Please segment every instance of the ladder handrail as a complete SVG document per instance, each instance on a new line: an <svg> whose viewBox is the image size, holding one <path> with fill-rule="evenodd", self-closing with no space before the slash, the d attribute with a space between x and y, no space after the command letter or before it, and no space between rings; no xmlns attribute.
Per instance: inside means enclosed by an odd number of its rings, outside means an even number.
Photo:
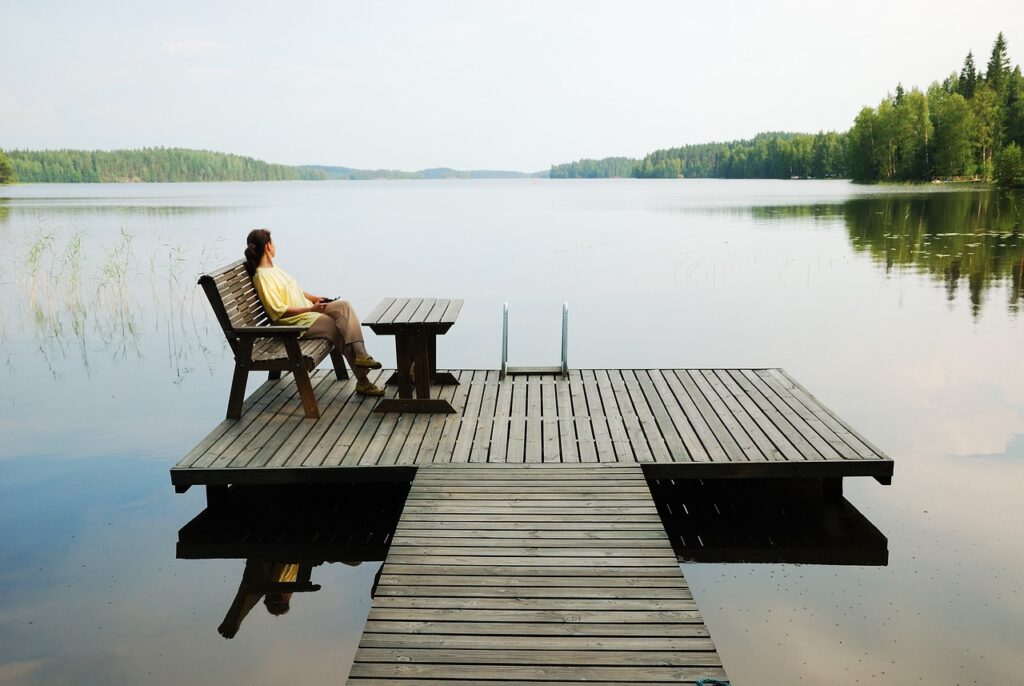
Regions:
<svg viewBox="0 0 1024 686"><path fill-rule="evenodd" d="M504 379L507 373L508 351L508 304L507 302L503 304L503 318L502 339L501 362L500 373L499 378Z"/></svg>
<svg viewBox="0 0 1024 686"><path fill-rule="evenodd" d="M562 326L562 333L561 362L562 376L568 378L568 372L568 303L563 301Z"/></svg>
<svg viewBox="0 0 1024 686"><path fill-rule="evenodd" d="M557 368L543 368L545 374L559 371L563 377L568 378L568 303L563 301L562 319L561 352L561 365ZM499 378L503 379L509 374L508 355L509 321L508 317L509 313L508 303L506 301L503 305L502 318L502 333L501 364L499 372Z"/></svg>

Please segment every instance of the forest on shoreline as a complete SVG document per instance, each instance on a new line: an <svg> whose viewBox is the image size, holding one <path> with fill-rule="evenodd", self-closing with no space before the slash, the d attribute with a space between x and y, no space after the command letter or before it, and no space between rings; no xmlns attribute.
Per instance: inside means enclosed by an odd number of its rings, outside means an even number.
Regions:
<svg viewBox="0 0 1024 686"><path fill-rule="evenodd" d="M69 150L46 150L42 151L12 150L7 153L16 181L28 183L180 182L312 180L327 178L321 171L269 163L249 157L212 151L156 147L131 150L101 151Z"/></svg>
<svg viewBox="0 0 1024 686"><path fill-rule="evenodd" d="M924 182L936 180L994 180L1007 187L1024 187L1024 77L1019 66L1011 66L1003 33L998 34L984 72L975 65L973 53L968 51L961 70L931 84L925 92L915 87L906 92L901 83L875 107L863 107L848 132L790 133L762 133L749 140L691 145L654 151L641 159L622 158L588 159L552 166L551 178L594 178L628 176L640 178L847 178L863 182Z"/></svg>
<svg viewBox="0 0 1024 686"><path fill-rule="evenodd" d="M411 172L384 169L370 170L318 165L287 166L231 154L175 148L104 151L58 150L0 152L0 182L164 182L484 178L516 178L546 176L553 178L715 178L738 179L849 178L861 182L917 182L961 180L994 181L1005 187L1024 187L1024 77L1019 66L1010 64L1005 37L999 32L984 72L976 66L972 52L968 52L961 69L923 91L915 87L908 91L900 84L875 107L863 107L849 131L816 133L765 132L746 140L688 145L652 151L643 158L613 157L552 165L549 171L535 173L437 168Z"/></svg>

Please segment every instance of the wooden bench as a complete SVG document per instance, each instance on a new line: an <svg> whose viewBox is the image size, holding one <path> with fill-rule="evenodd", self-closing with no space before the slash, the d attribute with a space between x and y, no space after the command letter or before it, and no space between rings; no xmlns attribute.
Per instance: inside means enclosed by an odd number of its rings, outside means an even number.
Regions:
<svg viewBox="0 0 1024 686"><path fill-rule="evenodd" d="M279 379L282 372L291 372L295 378L306 416L310 418L319 418L319 409L308 374L330 354L337 380L349 379L343 356L327 338L301 339L307 327L273 325L246 270L244 261L240 260L212 272L201 276L198 282L204 290L234 354L235 365L226 418L240 418L248 375L251 371L269 371L269 379Z"/></svg>

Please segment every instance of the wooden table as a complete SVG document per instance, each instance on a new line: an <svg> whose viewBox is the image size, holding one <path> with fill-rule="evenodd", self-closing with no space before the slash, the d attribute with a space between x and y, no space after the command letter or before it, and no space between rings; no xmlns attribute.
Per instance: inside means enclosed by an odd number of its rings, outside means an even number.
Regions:
<svg viewBox="0 0 1024 686"><path fill-rule="evenodd" d="M456 299L412 298L384 298L362 323L378 335L394 335L396 340L397 371L386 383L398 386L398 397L381 400L375 411L384 412L421 412L456 413L448 400L430 397L430 385L457 385L458 381L449 373L438 373L436 367L436 336L445 334L456 321L464 300Z"/></svg>

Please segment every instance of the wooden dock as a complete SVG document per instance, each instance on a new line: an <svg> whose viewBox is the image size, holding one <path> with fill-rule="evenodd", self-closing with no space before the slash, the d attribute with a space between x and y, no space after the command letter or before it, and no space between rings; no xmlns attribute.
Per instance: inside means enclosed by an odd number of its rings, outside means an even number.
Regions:
<svg viewBox="0 0 1024 686"><path fill-rule="evenodd" d="M682 574L638 463L618 464L462 464L426 465L418 470L384 565L348 683L448 684L453 683L497 684L593 682L604 683L692 683L700 677L726 678L721 661Z"/></svg>
<svg viewBox="0 0 1024 686"><path fill-rule="evenodd" d="M866 475L889 484L894 462L853 430L781 369L617 369L609 370L570 370L570 376L511 376L501 379L495 370L452 371L460 384L439 387L439 396L453 404L456 414L373 413L377 400L354 394L354 380L338 381L327 370L314 372L313 381L322 411L319 419L306 419L293 382L287 377L262 384L246 402L240 419L222 421L171 470L172 483L180 490L197 485L339 482L366 479L411 481L417 466L443 463L640 464L651 478L745 478L778 477L827 479ZM381 385L392 373L382 369L370 377Z"/></svg>

